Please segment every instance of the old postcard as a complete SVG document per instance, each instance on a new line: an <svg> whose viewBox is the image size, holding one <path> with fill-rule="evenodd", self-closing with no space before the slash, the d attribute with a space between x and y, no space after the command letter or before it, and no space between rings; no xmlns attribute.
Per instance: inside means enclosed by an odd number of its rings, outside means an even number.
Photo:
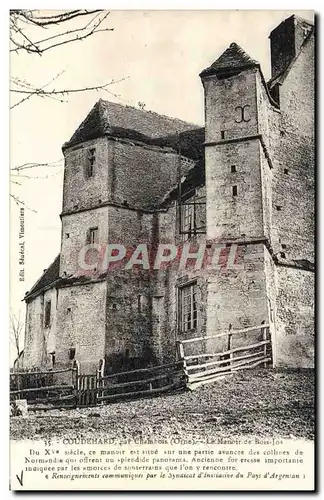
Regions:
<svg viewBox="0 0 324 500"><path fill-rule="evenodd" d="M11 159L10 182L11 217L10 432L10 486L12 490L108 490L311 491L315 489L314 438L314 163L315 31L312 11L180 11L24 10L10 10L11 103Z"/></svg>

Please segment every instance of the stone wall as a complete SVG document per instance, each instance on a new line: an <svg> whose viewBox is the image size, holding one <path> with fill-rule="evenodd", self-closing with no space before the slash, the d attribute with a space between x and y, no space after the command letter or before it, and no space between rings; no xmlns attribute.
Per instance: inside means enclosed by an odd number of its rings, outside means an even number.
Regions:
<svg viewBox="0 0 324 500"><path fill-rule="evenodd" d="M204 77L203 82L205 93L205 138L206 142L225 140L251 135L256 135L258 131L257 102L256 97L256 81L258 69L254 68L249 70L243 70L240 74L224 79L217 79L217 76ZM239 121L241 117L241 111L237 106L246 106L245 111L246 121ZM222 138L222 130L225 134Z"/></svg>
<svg viewBox="0 0 324 500"><path fill-rule="evenodd" d="M280 247L278 248L279 256L285 262L291 262L296 259L303 259L314 262L314 198L315 194L314 183L315 152L314 144L314 45L313 38L304 46L302 51L293 64L280 89L281 122L280 127L280 142L275 153L279 166L273 171L273 213L272 217L273 223L277 229Z"/></svg>
<svg viewBox="0 0 324 500"><path fill-rule="evenodd" d="M76 348L75 359L79 361L82 373L94 373L99 365L99 360L104 358L105 350L105 322L106 300L106 282L101 282L85 284L78 286L60 287L58 301L56 331L56 367L63 367L71 366L73 360L69 360L69 348Z"/></svg>
<svg viewBox="0 0 324 500"><path fill-rule="evenodd" d="M66 212L98 205L102 202L107 201L109 197L108 186L108 172L111 167L111 161L109 157L108 141L105 136L101 138L94 139L68 149L64 150L65 162L63 192L63 212ZM95 161L93 167L93 176L87 178L86 171L89 161L90 148L95 148Z"/></svg>
<svg viewBox="0 0 324 500"><path fill-rule="evenodd" d="M272 224L276 237L273 241L273 249L280 265L276 267L276 338L278 366L310 367L314 365L313 351L314 347L314 274L306 269L314 260L315 183L314 113L314 40L311 36L294 62L280 88L280 106L281 110L280 131L280 139L274 151L276 162L272 177ZM298 266L305 267L299 270Z"/></svg>
<svg viewBox="0 0 324 500"><path fill-rule="evenodd" d="M310 272L281 266L276 266L277 278L276 328L277 366L307 368L314 367L314 337L315 333L314 322L314 274Z"/></svg>
<svg viewBox="0 0 324 500"><path fill-rule="evenodd" d="M207 336L228 331L230 324L234 330L260 325L263 321L268 323L268 309L264 263L264 244L259 244L239 245L240 257L238 264L242 269L235 268L231 269L225 267L211 274L208 281L207 324ZM233 337L233 347L248 345L259 338L261 332L254 332ZM227 337L208 341L208 350L227 350Z"/></svg>
<svg viewBox="0 0 324 500"><path fill-rule="evenodd" d="M260 167L261 147L258 139L241 142L220 144L206 148L206 191L207 213L207 238L217 238L220 242L229 239L248 239L255 238L259 239L263 237L263 214L261 190L261 171ZM237 195L233 195L233 186L237 186ZM232 165L236 167L236 172L232 173L231 169Z"/></svg>
<svg viewBox="0 0 324 500"><path fill-rule="evenodd" d="M27 303L26 323L24 353L24 367L29 368L38 367L36 368L52 367L50 352L55 351L56 339L57 301L57 290L53 288L39 295ZM47 301L51 301L51 314L49 327L45 327L44 321L45 307Z"/></svg>
<svg viewBox="0 0 324 500"><path fill-rule="evenodd" d="M91 227L98 227L98 243L103 250L108 242L108 207L100 207L89 210L62 216L62 232L60 262L60 273L61 277L65 273L68 275L85 275L90 274L84 270L79 263L80 252L87 244L87 233ZM86 263L96 262L94 259L92 262L90 253L86 255ZM97 257L97 254L92 257ZM83 259L80 262L82 263Z"/></svg>
<svg viewBox="0 0 324 500"><path fill-rule="evenodd" d="M111 196L111 200L120 203L126 203L133 207L142 208L151 208L157 205L164 195L177 184L179 158L177 153L169 148L156 147L138 143L135 144L128 140L120 141L109 140L109 148L112 159L112 167L109 171L109 183ZM182 165L181 170L183 176L194 163L182 157Z"/></svg>

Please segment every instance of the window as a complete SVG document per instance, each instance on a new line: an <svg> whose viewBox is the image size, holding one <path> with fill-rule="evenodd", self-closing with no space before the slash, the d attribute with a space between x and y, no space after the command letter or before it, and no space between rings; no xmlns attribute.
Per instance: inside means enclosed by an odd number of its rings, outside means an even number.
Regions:
<svg viewBox="0 0 324 500"><path fill-rule="evenodd" d="M95 148L91 148L90 150L89 148L88 155L86 169L86 178L93 177L94 173L94 167L96 158L95 157Z"/></svg>
<svg viewBox="0 0 324 500"><path fill-rule="evenodd" d="M223 130L221 130L221 139L225 139L225 131Z"/></svg>
<svg viewBox="0 0 324 500"><path fill-rule="evenodd" d="M51 362L53 370L55 366L55 351L54 351L50 353L49 353L51 357Z"/></svg>
<svg viewBox="0 0 324 500"><path fill-rule="evenodd" d="M184 287L179 288L179 325L181 333L187 332L191 330L197 329L197 283L191 283L193 284L182 286Z"/></svg>
<svg viewBox="0 0 324 500"><path fill-rule="evenodd" d="M237 196L237 186L235 185L233 186L232 187L232 192L233 196Z"/></svg>
<svg viewBox="0 0 324 500"><path fill-rule="evenodd" d="M235 173L236 171L236 167L237 166L233 165L231 167L231 173Z"/></svg>
<svg viewBox="0 0 324 500"><path fill-rule="evenodd" d="M71 360L72 361L75 357L76 352L76 348L72 347L70 349L69 347L68 357L69 355L69 360Z"/></svg>
<svg viewBox="0 0 324 500"><path fill-rule="evenodd" d="M50 327L51 319L51 301L49 300L50 301L46 301L45 306L45 313L44 324L45 328L46 328Z"/></svg>
<svg viewBox="0 0 324 500"><path fill-rule="evenodd" d="M184 193L181 198L181 203L179 215L181 219L179 227L181 236L183 234L183 239L187 239L198 234L206 234L206 200L205 195L201 194L194 189L191 189Z"/></svg>
<svg viewBox="0 0 324 500"><path fill-rule="evenodd" d="M98 238L99 234L98 231L98 227L93 227L88 230L87 237L87 243L89 244L98 243Z"/></svg>
<svg viewBox="0 0 324 500"><path fill-rule="evenodd" d="M181 206L182 210L182 232L187 233L189 237L190 237L195 225L194 216L194 205L185 204Z"/></svg>

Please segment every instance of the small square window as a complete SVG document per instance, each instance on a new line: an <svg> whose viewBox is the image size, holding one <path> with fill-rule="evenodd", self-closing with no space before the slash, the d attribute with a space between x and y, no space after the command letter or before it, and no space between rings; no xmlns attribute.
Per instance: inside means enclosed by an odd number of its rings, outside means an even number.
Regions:
<svg viewBox="0 0 324 500"><path fill-rule="evenodd" d="M237 166L233 165L231 167L231 173L235 173L237 170L236 171L236 167Z"/></svg>
<svg viewBox="0 0 324 500"><path fill-rule="evenodd" d="M65 235L67 240L70 236L70 235L71 234L67 233Z"/></svg>
<svg viewBox="0 0 324 500"><path fill-rule="evenodd" d="M52 352L48 354L51 356L52 369L53 368L55 367L55 351Z"/></svg>
<svg viewBox="0 0 324 500"><path fill-rule="evenodd" d="M282 246L282 249L286 249L287 247L287 245L285 244L280 245Z"/></svg>
<svg viewBox="0 0 324 500"><path fill-rule="evenodd" d="M98 243L99 240L98 235L99 234L98 227L92 227L94 228L90 228L87 234L87 243L89 244Z"/></svg>
<svg viewBox="0 0 324 500"><path fill-rule="evenodd" d="M282 210L282 206L276 205L276 209L277 211L281 211Z"/></svg>
<svg viewBox="0 0 324 500"><path fill-rule="evenodd" d="M94 174L94 167L96 159L95 154L95 148L91 148L88 152L88 156L87 161L85 173L86 177L89 178L93 176Z"/></svg>
<svg viewBox="0 0 324 500"><path fill-rule="evenodd" d="M232 187L232 192L233 196L237 196L237 186L235 185L233 186Z"/></svg>
<svg viewBox="0 0 324 500"><path fill-rule="evenodd" d="M44 324L45 328L49 328L51 323L51 301L49 300L50 301L46 301L45 306Z"/></svg>
<svg viewBox="0 0 324 500"><path fill-rule="evenodd" d="M281 259L282 258L284 258L285 260L286 256L284 252L280 252Z"/></svg>
<svg viewBox="0 0 324 500"><path fill-rule="evenodd" d="M69 348L69 354L68 352L69 360L73 360L75 357L76 352L76 348L72 347L73 348Z"/></svg>
<svg viewBox="0 0 324 500"><path fill-rule="evenodd" d="M287 176L289 172L287 168L285 168L284 171L284 172Z"/></svg>

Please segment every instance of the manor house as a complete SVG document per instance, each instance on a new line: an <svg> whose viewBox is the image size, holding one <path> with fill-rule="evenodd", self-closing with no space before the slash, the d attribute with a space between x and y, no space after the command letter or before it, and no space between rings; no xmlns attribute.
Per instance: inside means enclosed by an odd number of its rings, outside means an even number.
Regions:
<svg viewBox="0 0 324 500"><path fill-rule="evenodd" d="M314 26L308 21L291 15L270 33L271 55L271 79L266 81L259 63L234 42L200 75L204 91L205 127L199 126L145 110L99 100L63 148L65 160L60 254L24 297L27 306L24 358L25 367L69 367L76 359L84 373L94 373L102 359L108 371L123 366L142 366L172 361L177 355L176 340L206 335L205 349L227 349L222 344L222 337L212 343L207 337L232 328L238 329L265 323L270 325L273 366L311 367L314 361L314 37ZM202 241L208 251L216 243L222 246L223 265L209 271L192 265L180 269L178 259L158 269L138 265L130 270L125 266L85 269L80 266L80 253L87 244L105 249L108 244L125 246L128 258L139 244L146 243L152 251L160 244L174 244L180 249L189 242L192 253ZM237 266L228 266L227 261L232 248L236 248ZM97 257L92 249L90 260Z"/></svg>

